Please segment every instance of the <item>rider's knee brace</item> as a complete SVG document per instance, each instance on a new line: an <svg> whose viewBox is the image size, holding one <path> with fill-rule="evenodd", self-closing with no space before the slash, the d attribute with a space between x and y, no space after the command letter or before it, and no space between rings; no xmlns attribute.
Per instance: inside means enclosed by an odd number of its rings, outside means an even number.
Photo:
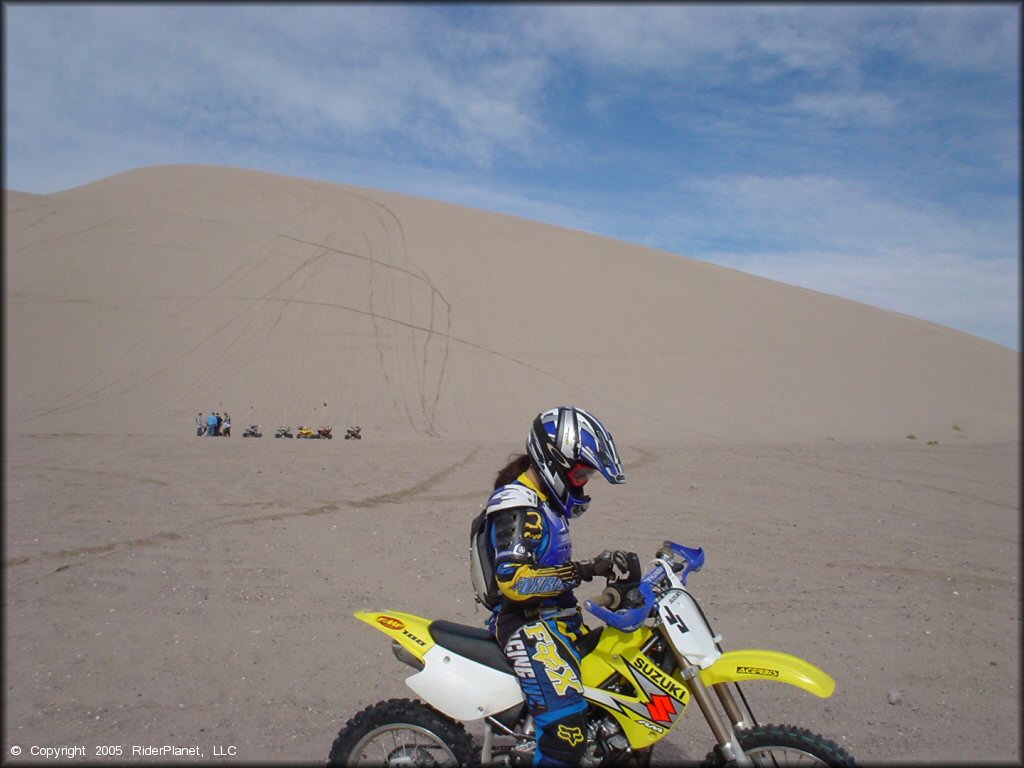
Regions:
<svg viewBox="0 0 1024 768"><path fill-rule="evenodd" d="M539 760L534 765L578 765L586 752L586 713L585 709L552 720L544 724L539 735L537 746Z"/></svg>

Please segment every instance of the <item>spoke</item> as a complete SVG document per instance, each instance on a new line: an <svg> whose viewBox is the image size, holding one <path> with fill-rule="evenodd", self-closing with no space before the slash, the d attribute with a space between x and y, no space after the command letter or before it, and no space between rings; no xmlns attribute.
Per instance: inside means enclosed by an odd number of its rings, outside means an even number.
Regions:
<svg viewBox="0 0 1024 768"><path fill-rule="evenodd" d="M770 748L752 750L747 754L757 765L769 768L777 768L781 766L811 766L824 764L814 756L800 750L783 747L774 747Z"/></svg>
<svg viewBox="0 0 1024 768"><path fill-rule="evenodd" d="M355 757L359 764L373 765L416 766L433 766L453 764L454 758L449 749L430 732L409 726L388 726L377 730L367 735L360 744Z"/></svg>

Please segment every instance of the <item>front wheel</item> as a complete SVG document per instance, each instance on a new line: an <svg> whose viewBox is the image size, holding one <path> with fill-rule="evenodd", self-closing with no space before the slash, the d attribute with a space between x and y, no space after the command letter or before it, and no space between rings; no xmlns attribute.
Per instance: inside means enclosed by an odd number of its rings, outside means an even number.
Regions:
<svg viewBox="0 0 1024 768"><path fill-rule="evenodd" d="M834 742L801 727L784 725L763 725L744 731L737 732L738 739L745 753L755 766L807 766L822 765L837 768L854 768L856 764L852 756ZM725 759L717 747L705 757L702 768L715 768L726 765Z"/></svg>
<svg viewBox="0 0 1024 768"><path fill-rule="evenodd" d="M462 766L471 764L473 750L471 738L466 732L464 726L423 703L406 699L392 699L371 705L350 719L334 741L328 759L328 766Z"/></svg>

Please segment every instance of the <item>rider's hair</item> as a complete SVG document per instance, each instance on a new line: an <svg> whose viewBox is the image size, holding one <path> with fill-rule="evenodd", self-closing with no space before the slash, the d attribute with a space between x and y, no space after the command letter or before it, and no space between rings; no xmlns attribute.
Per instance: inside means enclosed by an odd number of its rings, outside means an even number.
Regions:
<svg viewBox="0 0 1024 768"><path fill-rule="evenodd" d="M495 489L514 482L517 478L531 466L531 460L528 454L514 454L509 457L508 463L497 473L494 484Z"/></svg>

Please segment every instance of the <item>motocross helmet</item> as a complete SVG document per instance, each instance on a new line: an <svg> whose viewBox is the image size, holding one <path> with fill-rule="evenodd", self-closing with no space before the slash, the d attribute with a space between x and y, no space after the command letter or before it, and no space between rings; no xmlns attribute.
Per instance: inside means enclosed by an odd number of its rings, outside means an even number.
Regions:
<svg viewBox="0 0 1024 768"><path fill-rule="evenodd" d="M599 473L611 484L625 483L625 477L612 436L598 419L581 408L564 406L542 412L535 418L526 446L532 464L544 483L552 506L566 518L577 518L585 512L591 499L582 490L592 475Z"/></svg>

